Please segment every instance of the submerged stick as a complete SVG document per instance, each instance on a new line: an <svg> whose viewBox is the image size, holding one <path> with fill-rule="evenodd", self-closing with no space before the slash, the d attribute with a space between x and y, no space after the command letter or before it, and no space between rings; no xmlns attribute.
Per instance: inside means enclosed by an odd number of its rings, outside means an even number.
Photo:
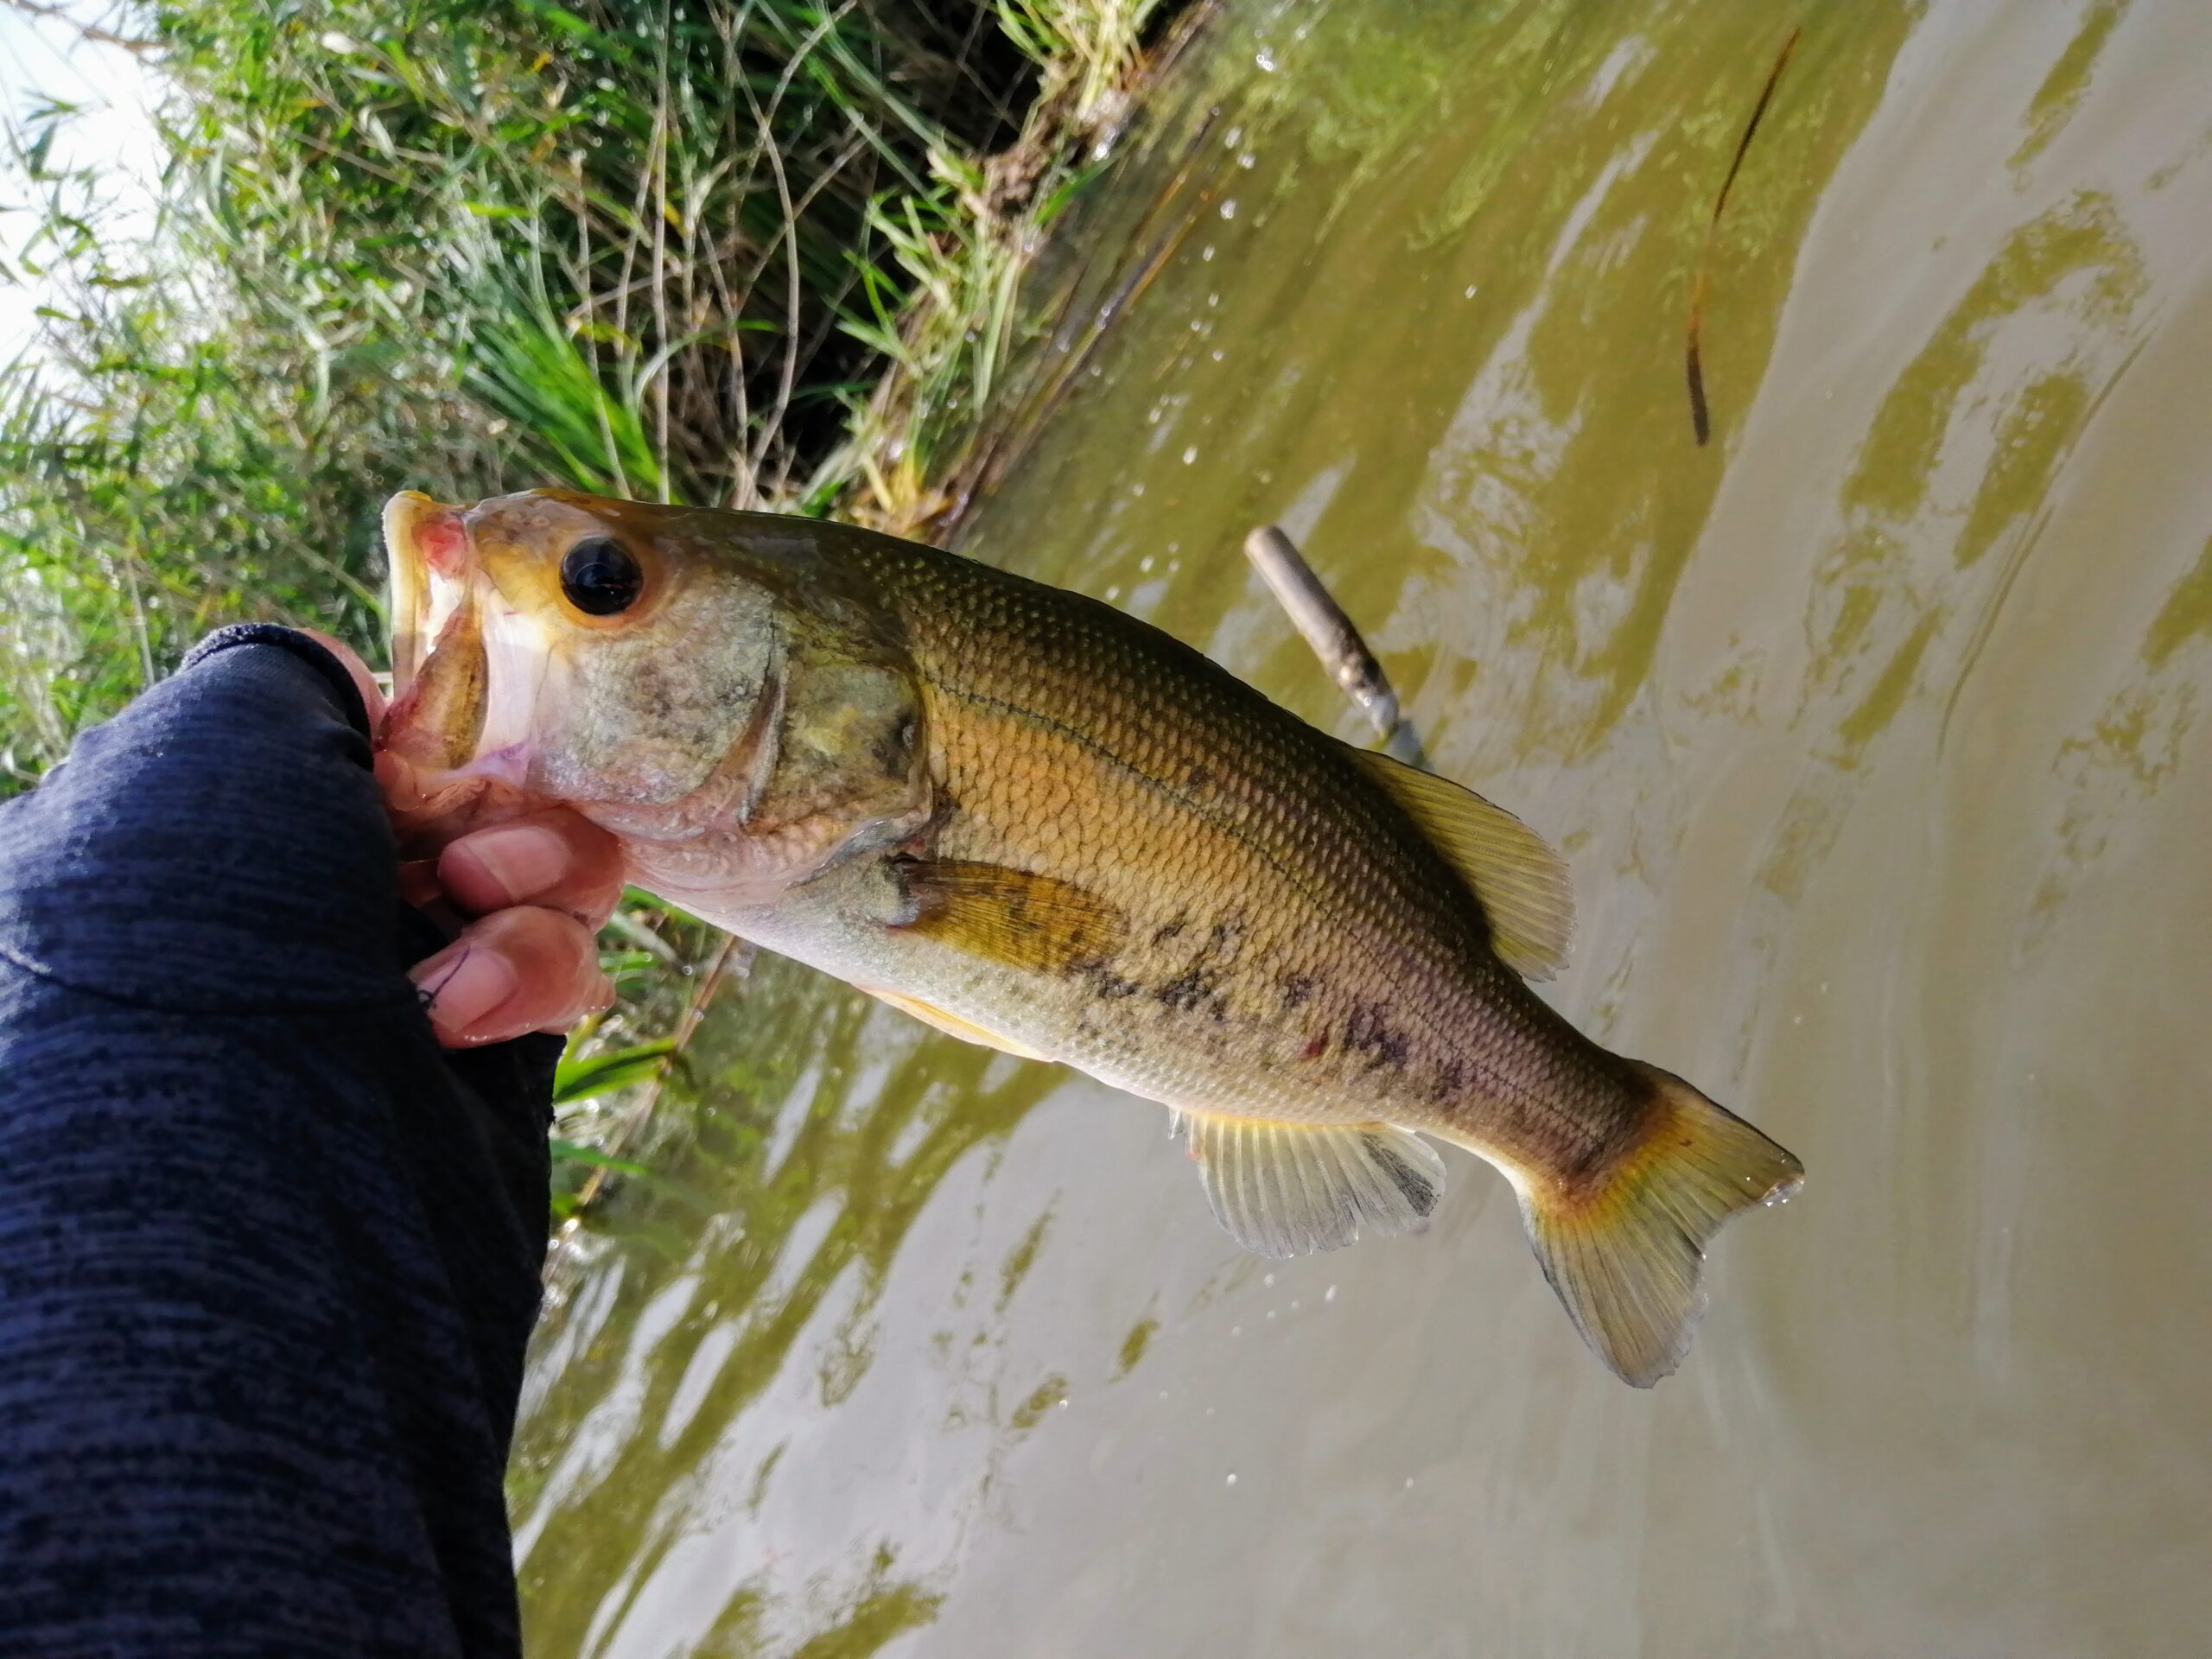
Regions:
<svg viewBox="0 0 2212 1659"><path fill-rule="evenodd" d="M1794 27L1784 41L1739 139L1734 156L1711 209L1693 283L1687 334L1686 374L1695 440L1700 447L1710 438L1710 419L1702 373L1700 351L1701 319L1713 244L1725 206L1751 141L1766 111L1801 31Z"/></svg>
<svg viewBox="0 0 2212 1659"><path fill-rule="evenodd" d="M1291 538L1272 524L1253 530L1245 542L1246 555L1334 681L1375 728L1389 753L1412 764L1425 765L1418 737L1402 716L1398 697L1381 665L1356 626L1319 578Z"/></svg>

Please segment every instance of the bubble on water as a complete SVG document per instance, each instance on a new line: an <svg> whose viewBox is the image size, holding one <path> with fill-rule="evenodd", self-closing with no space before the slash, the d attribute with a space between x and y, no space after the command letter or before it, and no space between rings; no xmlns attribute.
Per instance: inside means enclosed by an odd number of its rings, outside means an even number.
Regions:
<svg viewBox="0 0 2212 1659"><path fill-rule="evenodd" d="M1231 220L1235 218L1237 206L1236 199L1232 198L1225 200L1222 203L1219 210L1220 217L1225 220Z"/></svg>
<svg viewBox="0 0 2212 1659"><path fill-rule="evenodd" d="M1324 1302L1333 1302L1337 1295L1337 1285L1332 1284L1325 1288L1324 1298Z"/></svg>
<svg viewBox="0 0 2212 1659"><path fill-rule="evenodd" d="M1275 1282L1275 1274L1272 1272L1264 1274L1262 1282L1264 1287L1272 1287Z"/></svg>
<svg viewBox="0 0 2212 1659"><path fill-rule="evenodd" d="M1475 297L1478 291L1478 284L1470 284L1464 289L1464 297L1470 298Z"/></svg>
<svg viewBox="0 0 2212 1659"><path fill-rule="evenodd" d="M1159 1399L1163 1402L1169 1399L1169 1390L1163 1389L1159 1391Z"/></svg>
<svg viewBox="0 0 2212 1659"><path fill-rule="evenodd" d="M1265 1319L1271 1321L1276 1318L1276 1311L1273 1309L1265 1310Z"/></svg>
<svg viewBox="0 0 2212 1659"><path fill-rule="evenodd" d="M1243 132L1241 126L1232 126L1224 135L1224 148L1234 149L1241 142Z"/></svg>
<svg viewBox="0 0 2212 1659"><path fill-rule="evenodd" d="M1263 46L1255 53L1254 62L1262 72L1270 73L1274 73L1279 66L1270 47Z"/></svg>
<svg viewBox="0 0 2212 1659"><path fill-rule="evenodd" d="M1116 601L1120 598L1122 590L1118 584L1112 584L1105 589L1103 596L1108 602Z"/></svg>
<svg viewBox="0 0 2212 1659"><path fill-rule="evenodd" d="M1132 485L1132 496L1136 497L1142 497L1146 493L1146 486L1141 481Z"/></svg>
<svg viewBox="0 0 2212 1659"><path fill-rule="evenodd" d="M1211 361L1221 362L1225 360L1225 352L1222 349L1217 348L1211 353Z"/></svg>
<svg viewBox="0 0 2212 1659"><path fill-rule="evenodd" d="M1237 1475L1233 1471L1230 1471L1225 1478L1225 1485L1234 1487L1237 1481Z"/></svg>
<svg viewBox="0 0 2212 1659"><path fill-rule="evenodd" d="M1218 293L1211 293L1207 296L1206 303L1209 308L1216 308L1219 306L1220 296Z"/></svg>
<svg viewBox="0 0 2212 1659"><path fill-rule="evenodd" d="M1249 170L1255 165L1256 156L1253 152L1246 151L1237 156L1237 164L1240 168Z"/></svg>
<svg viewBox="0 0 2212 1659"><path fill-rule="evenodd" d="M1241 1324L1232 1325L1230 1334L1233 1338L1241 1335L1243 1328Z"/></svg>
<svg viewBox="0 0 2212 1659"><path fill-rule="evenodd" d="M1210 262L1215 257L1215 248L1211 245L1207 245L1202 250L1201 255L1202 262Z"/></svg>
<svg viewBox="0 0 2212 1659"><path fill-rule="evenodd" d="M1405 1490L1410 1491L1414 1484L1414 1478L1409 1476L1405 1478L1403 1484Z"/></svg>
<svg viewBox="0 0 2212 1659"><path fill-rule="evenodd" d="M1211 1419L1215 1415L1215 1408L1209 1406L1204 1409L1204 1417Z"/></svg>
<svg viewBox="0 0 2212 1659"><path fill-rule="evenodd" d="M1183 465L1192 465L1198 458L1198 453L1196 446L1185 448L1182 454Z"/></svg>
<svg viewBox="0 0 2212 1659"><path fill-rule="evenodd" d="M1154 570L1155 561L1154 556L1147 554L1141 558L1139 565L1140 574L1149 574Z"/></svg>
<svg viewBox="0 0 2212 1659"><path fill-rule="evenodd" d="M1293 1299L1289 1305L1291 1312L1294 1313L1300 1311L1301 1304L1298 1299Z"/></svg>

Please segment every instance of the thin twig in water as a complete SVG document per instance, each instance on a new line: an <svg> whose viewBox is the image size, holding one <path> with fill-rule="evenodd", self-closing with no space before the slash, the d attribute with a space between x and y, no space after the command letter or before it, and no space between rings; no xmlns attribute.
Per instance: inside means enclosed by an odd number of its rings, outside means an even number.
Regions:
<svg viewBox="0 0 2212 1659"><path fill-rule="evenodd" d="M1274 524L1254 529L1245 542L1246 555L1330 676L1383 739L1387 752L1414 765L1426 765L1417 734L1402 715L1399 700L1381 664L1359 631L1287 534Z"/></svg>
<svg viewBox="0 0 2212 1659"><path fill-rule="evenodd" d="M1701 318L1713 243L1719 225L1732 188L1801 31L1794 28L1785 39L1740 137L1732 159L1711 210L1693 283L1687 334L1686 375L1696 443L1703 447L1710 439L1710 420L1701 366L1700 346Z"/></svg>

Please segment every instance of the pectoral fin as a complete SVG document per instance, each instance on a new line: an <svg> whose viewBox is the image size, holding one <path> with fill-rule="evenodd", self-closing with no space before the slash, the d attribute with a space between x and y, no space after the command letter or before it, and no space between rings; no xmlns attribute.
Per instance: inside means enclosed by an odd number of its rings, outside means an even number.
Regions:
<svg viewBox="0 0 2212 1659"><path fill-rule="evenodd" d="M903 926L908 931L940 940L957 949L1024 969L1052 974L1107 960L1119 946L1125 925L1120 912L1080 887L1057 879L979 861L909 860L898 866L916 912Z"/></svg>
<svg viewBox="0 0 2212 1659"><path fill-rule="evenodd" d="M1455 783L1405 765L1382 753L1347 747L1347 751L1416 823L1472 889L1491 926L1492 946L1500 959L1528 979L1548 979L1565 968L1573 928L1573 900L1568 871L1558 854L1522 821Z"/></svg>
<svg viewBox="0 0 2212 1659"><path fill-rule="evenodd" d="M1051 1057L920 1000L874 987L861 987L871 995L942 1032L963 1040L1027 1059L1049 1061Z"/></svg>
<svg viewBox="0 0 2212 1659"><path fill-rule="evenodd" d="M1440 1155L1419 1135L1391 1124L1321 1125L1186 1112L1176 1114L1175 1133L1185 1140L1217 1220L1244 1249L1276 1258L1343 1247L1364 1236L1389 1236L1421 1231L1443 1189L1445 1170Z"/></svg>

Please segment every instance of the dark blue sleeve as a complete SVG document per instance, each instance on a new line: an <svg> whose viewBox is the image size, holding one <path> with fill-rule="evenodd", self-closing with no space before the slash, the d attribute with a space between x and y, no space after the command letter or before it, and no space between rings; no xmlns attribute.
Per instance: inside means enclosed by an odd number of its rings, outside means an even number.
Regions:
<svg viewBox="0 0 2212 1659"><path fill-rule="evenodd" d="M458 1056L439 1049L404 970L442 942L397 897L394 849L374 786L360 697L328 652L283 629L219 633L115 721L90 732L35 791L0 806L0 1651L11 1656L480 1656L519 1651L503 1478L547 1227L546 1122L555 1039L539 1037Z"/></svg>

